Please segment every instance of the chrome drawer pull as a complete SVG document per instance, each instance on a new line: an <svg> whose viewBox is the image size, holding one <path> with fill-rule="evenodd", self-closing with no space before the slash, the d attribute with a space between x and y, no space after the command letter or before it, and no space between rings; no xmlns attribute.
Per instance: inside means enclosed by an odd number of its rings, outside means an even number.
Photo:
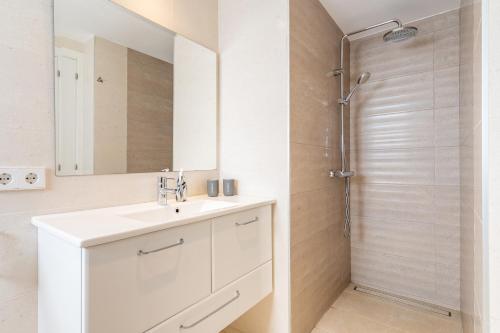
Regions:
<svg viewBox="0 0 500 333"><path fill-rule="evenodd" d="M194 327L226 307L235 301L240 297L240 292L238 291L240 290L236 291L236 295L230 300L216 309L205 316L194 323L190 325L186 326L182 325L181 324L180 329L189 329Z"/></svg>
<svg viewBox="0 0 500 333"><path fill-rule="evenodd" d="M184 239L181 238L177 243L161 248L149 251L147 251L139 250L137 254L139 256L146 255L162 251L179 246L183 245L184 243Z"/></svg>
<svg viewBox="0 0 500 333"><path fill-rule="evenodd" d="M260 218L256 217L255 218L249 221L245 222L238 222L234 224L237 226L243 226L257 222L259 219Z"/></svg>

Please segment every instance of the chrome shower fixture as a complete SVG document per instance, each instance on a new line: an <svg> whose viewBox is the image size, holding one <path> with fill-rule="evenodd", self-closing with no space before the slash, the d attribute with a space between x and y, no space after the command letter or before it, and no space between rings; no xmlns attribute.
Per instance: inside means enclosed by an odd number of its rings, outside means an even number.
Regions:
<svg viewBox="0 0 500 333"><path fill-rule="evenodd" d="M371 75L371 73L369 72L364 72L358 77L357 84L358 85L360 85L366 83L369 79Z"/></svg>
<svg viewBox="0 0 500 333"><path fill-rule="evenodd" d="M401 26L399 27L394 29L384 34L383 39L386 42L399 42L404 41L410 38L415 37L418 31L419 30L415 27L411 26Z"/></svg>
<svg viewBox="0 0 500 333"><path fill-rule="evenodd" d="M383 39L386 42L396 42L403 41L416 36L418 29L412 26L404 26L401 21L402 20L396 19L391 20L387 21L381 23L364 28L347 34L342 37L342 42L348 37L372 30L389 24L395 24L398 26L384 34Z"/></svg>
<svg viewBox="0 0 500 333"><path fill-rule="evenodd" d="M341 104L345 105L349 104L350 101L352 97L359 87L361 85L367 82L369 79L371 75L371 73L369 72L363 72L358 78L356 84L352 89L348 95L344 99L340 99L339 102Z"/></svg>
<svg viewBox="0 0 500 333"><path fill-rule="evenodd" d="M330 78L335 76L339 76L339 75L343 74L343 69L334 69L330 71L325 75Z"/></svg>
<svg viewBox="0 0 500 333"><path fill-rule="evenodd" d="M360 75L355 85L344 99L344 77L345 73L344 66L344 50L345 42L351 36L355 35L390 24L394 24L397 26L386 33L382 39L386 42L397 42L406 40L412 37L416 36L418 29L410 26L405 27L399 19L393 19L346 34L341 38L340 45L340 67L325 74L329 77L338 77L340 81L339 87L340 93L339 103L340 107L339 113L340 123L340 146L341 168L337 170L330 170L330 177L344 180L345 185L344 190L345 209L344 224L344 235L349 240L351 233L350 204L350 178L354 176L354 172L350 170L346 156L345 137L345 121L344 116L345 112L345 108L349 103L354 93L358 90L359 86L367 82L370 77L370 72L365 72Z"/></svg>

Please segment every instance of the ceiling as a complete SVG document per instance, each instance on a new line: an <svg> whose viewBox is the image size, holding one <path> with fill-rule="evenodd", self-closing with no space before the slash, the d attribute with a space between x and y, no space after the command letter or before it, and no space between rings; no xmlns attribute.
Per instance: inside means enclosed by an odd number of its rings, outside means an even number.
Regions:
<svg viewBox="0 0 500 333"><path fill-rule="evenodd" d="M401 19L404 23L413 21L454 9L459 8L460 0L319 0L342 30L347 33L372 25L395 18ZM362 37L364 35L357 35L354 39ZM375 33L379 31L375 30L371 33Z"/></svg>
<svg viewBox="0 0 500 333"><path fill-rule="evenodd" d="M160 26L115 4L108 0L54 0L54 28L56 36L63 36L78 41L83 42L93 37L97 36L168 62L173 63L173 53L175 33Z"/></svg>

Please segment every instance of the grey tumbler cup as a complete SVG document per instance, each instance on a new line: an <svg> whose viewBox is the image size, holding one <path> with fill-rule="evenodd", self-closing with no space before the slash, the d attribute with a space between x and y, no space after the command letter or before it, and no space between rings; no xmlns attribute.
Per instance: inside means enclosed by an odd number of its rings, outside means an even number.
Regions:
<svg viewBox="0 0 500 333"><path fill-rule="evenodd" d="M233 196L236 194L235 191L235 180L233 179L224 179L223 182L223 192L225 196Z"/></svg>
<svg viewBox="0 0 500 333"><path fill-rule="evenodd" d="M219 194L219 180L217 179L207 180L207 193L209 197L217 197Z"/></svg>

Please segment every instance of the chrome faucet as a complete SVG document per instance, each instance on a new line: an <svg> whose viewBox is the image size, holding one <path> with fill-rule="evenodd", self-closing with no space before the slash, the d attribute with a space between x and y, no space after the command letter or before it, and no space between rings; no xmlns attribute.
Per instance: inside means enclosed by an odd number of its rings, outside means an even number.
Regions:
<svg viewBox="0 0 500 333"><path fill-rule="evenodd" d="M165 176L158 176L158 204L162 206L167 206L167 198L169 193L175 194L177 202L182 202L186 201L187 191L187 185L185 179L183 175L182 169L178 174L177 178L173 178ZM168 180L172 180L176 181L176 188L168 188ZM161 171L167 172L170 170L166 169Z"/></svg>

